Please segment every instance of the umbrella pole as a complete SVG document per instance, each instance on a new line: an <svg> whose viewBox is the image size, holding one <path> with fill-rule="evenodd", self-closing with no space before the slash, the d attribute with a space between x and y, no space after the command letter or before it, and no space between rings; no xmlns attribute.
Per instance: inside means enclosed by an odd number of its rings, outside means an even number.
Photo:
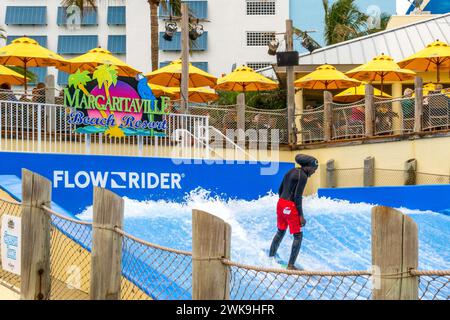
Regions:
<svg viewBox="0 0 450 320"><path fill-rule="evenodd" d="M26 96L27 93L27 62L28 61L24 60L24 90Z"/></svg>
<svg viewBox="0 0 450 320"><path fill-rule="evenodd" d="M440 62L437 62L437 84L441 83L440 82Z"/></svg>

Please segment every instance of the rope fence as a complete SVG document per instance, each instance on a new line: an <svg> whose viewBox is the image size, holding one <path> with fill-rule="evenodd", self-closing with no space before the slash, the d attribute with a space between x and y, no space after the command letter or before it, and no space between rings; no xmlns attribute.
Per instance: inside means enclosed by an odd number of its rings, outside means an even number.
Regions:
<svg viewBox="0 0 450 320"><path fill-rule="evenodd" d="M50 273L52 280L50 299L55 300L89 300L91 260L92 236L92 225L91 223L73 219L58 213L45 206L43 208L51 218L50 259Z"/></svg>
<svg viewBox="0 0 450 320"><path fill-rule="evenodd" d="M301 271L248 265L232 261L228 258L222 258L221 263L228 269L229 279L230 300L364 300L373 299L373 291L376 286L376 279L400 279L414 277L418 277L418 298L424 300L450 300L450 270L410 270L405 272L386 274L375 274L368 270L352 271ZM121 300L192 300L193 266L191 252L164 247L138 238L115 226L112 231L122 238ZM90 297L93 223L75 219L59 213L46 206L41 206L44 213L49 216L51 221L50 238L50 263L51 285L50 300L84 300ZM20 217L22 204L11 200L0 199L0 215L6 214ZM20 277L0 269L0 282L10 288L20 289Z"/></svg>
<svg viewBox="0 0 450 320"><path fill-rule="evenodd" d="M222 262L230 268L231 279L230 294L232 300L316 300L324 299L327 300L347 300L370 299L371 295L371 286L370 273L366 271L334 272L304 271L293 271L281 269L267 268L258 267L237 263L227 260Z"/></svg>
<svg viewBox="0 0 450 320"><path fill-rule="evenodd" d="M156 245L135 237L116 227L115 231L122 236L122 275L123 273L121 288L122 288L121 297L125 300L182 300L191 299L192 283L191 279L192 275L192 262L191 253Z"/></svg>

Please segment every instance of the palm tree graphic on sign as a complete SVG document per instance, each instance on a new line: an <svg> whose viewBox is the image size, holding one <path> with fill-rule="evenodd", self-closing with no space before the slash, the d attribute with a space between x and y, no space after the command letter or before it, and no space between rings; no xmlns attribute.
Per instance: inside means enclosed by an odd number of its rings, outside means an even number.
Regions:
<svg viewBox="0 0 450 320"><path fill-rule="evenodd" d="M104 88L106 97L106 99L110 99L110 94L109 89L112 85L116 86L118 79L118 72L116 67L111 65L107 65L99 65L96 69L93 74L93 80L97 80L98 88L100 89ZM121 138L125 136L124 132L120 129L118 125L113 126L115 127L111 127L104 133L108 136L112 137ZM101 111L102 116L106 118L107 116L105 111ZM111 110L111 114L114 114Z"/></svg>

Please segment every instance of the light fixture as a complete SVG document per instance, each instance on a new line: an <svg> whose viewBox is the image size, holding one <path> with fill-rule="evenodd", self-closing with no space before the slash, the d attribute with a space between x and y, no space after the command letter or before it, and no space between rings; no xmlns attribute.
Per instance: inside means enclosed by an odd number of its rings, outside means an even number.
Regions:
<svg viewBox="0 0 450 320"><path fill-rule="evenodd" d="M277 50L279 46L279 41L276 39L269 41L268 45L269 47L268 54L273 56L276 55Z"/></svg>
<svg viewBox="0 0 450 320"><path fill-rule="evenodd" d="M167 41L172 41L173 36L176 31L177 31L178 27L176 22L170 21L165 23L165 32L163 36L163 38Z"/></svg>
<svg viewBox="0 0 450 320"><path fill-rule="evenodd" d="M197 20L197 23L195 24L194 25L189 32L189 38L194 41L195 40L202 35L203 35L204 31L204 29L203 25L199 24Z"/></svg>
<svg viewBox="0 0 450 320"><path fill-rule="evenodd" d="M302 46L306 49L311 53L315 50L321 48L321 46L311 37L305 32L302 36L302 43L301 41Z"/></svg>

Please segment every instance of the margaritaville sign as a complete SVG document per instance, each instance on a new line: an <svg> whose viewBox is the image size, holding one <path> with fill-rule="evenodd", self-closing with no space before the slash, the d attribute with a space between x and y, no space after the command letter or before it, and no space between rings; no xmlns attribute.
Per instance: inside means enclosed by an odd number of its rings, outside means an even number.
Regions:
<svg viewBox="0 0 450 320"><path fill-rule="evenodd" d="M67 120L69 124L76 126L76 132L88 134L101 133L114 137L133 136L151 136L155 135L164 136L168 121L162 116L169 113L169 97L163 97L158 99L154 96L144 76L140 75L135 78L118 78L115 66L101 65L96 68L91 77L87 71L79 71L69 76L68 87L64 89L64 105L71 110Z"/></svg>

